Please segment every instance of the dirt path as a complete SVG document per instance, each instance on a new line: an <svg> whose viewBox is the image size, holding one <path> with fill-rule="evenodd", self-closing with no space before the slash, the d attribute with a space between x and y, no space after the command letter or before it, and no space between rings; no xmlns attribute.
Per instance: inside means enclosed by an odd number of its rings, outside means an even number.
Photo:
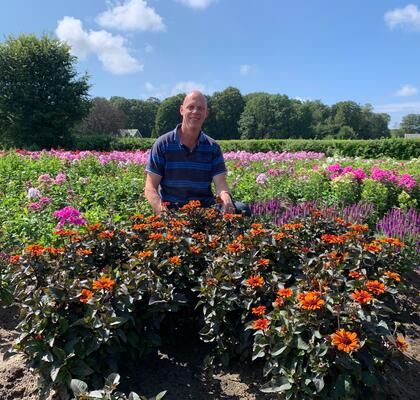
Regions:
<svg viewBox="0 0 420 400"><path fill-rule="evenodd" d="M273 397L260 393L257 386L261 381L260 368L246 364L237 363L226 369L220 369L213 379L204 379L201 370L201 362L208 349L205 344L201 343L196 337L182 337L181 341L175 336L165 344L156 355L138 364L138 369L121 372L122 380L120 389L127 392L131 389L148 396L153 396L163 390L168 390L165 400L220 400L265 400ZM0 400L37 400L36 391L36 379L26 366L22 356L18 355L7 359L3 359L4 352L16 336L17 311L16 307L0 308ZM409 299L413 309L413 324L409 327L408 336L410 347L406 354L406 364L403 371L394 371L388 382L391 393L390 400L418 400L420 391L420 316L419 312L420 298L419 294L420 286L420 271L411 276L412 290Z"/></svg>

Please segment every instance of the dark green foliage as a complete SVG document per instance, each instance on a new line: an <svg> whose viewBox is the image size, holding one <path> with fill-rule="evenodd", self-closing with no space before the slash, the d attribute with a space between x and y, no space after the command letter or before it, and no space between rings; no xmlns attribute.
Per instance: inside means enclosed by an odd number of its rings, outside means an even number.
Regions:
<svg viewBox="0 0 420 400"><path fill-rule="evenodd" d="M87 75L77 79L77 72L75 66L76 58L70 55L69 48L66 44L46 36L38 38L34 35L21 35L17 38L9 36L0 46L0 142L4 147L47 148L67 146L71 143L70 129L86 115L89 108Z"/></svg>
<svg viewBox="0 0 420 400"><path fill-rule="evenodd" d="M178 94L178 95L170 97L161 102L157 110L154 130L152 133L152 137L157 137L174 129L176 125L180 123L182 119L180 112L180 107L186 94Z"/></svg>
<svg viewBox="0 0 420 400"><path fill-rule="evenodd" d="M407 114L409 115L404 116L400 125L400 129L399 130L404 134L416 134L420 133L420 114Z"/></svg>

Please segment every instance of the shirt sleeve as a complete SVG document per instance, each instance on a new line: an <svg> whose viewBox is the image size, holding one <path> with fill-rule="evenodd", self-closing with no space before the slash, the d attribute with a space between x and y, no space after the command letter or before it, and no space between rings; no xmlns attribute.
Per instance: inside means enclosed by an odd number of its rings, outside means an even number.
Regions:
<svg viewBox="0 0 420 400"><path fill-rule="evenodd" d="M162 144L155 142L152 147L149 156L148 161L146 165L145 171L153 173L163 177L164 173L165 157L162 148Z"/></svg>
<svg viewBox="0 0 420 400"><path fill-rule="evenodd" d="M227 171L226 166L224 160L224 158L220 147L216 142L215 147L215 149L213 153L212 166L212 175L213 177L220 174L228 172Z"/></svg>

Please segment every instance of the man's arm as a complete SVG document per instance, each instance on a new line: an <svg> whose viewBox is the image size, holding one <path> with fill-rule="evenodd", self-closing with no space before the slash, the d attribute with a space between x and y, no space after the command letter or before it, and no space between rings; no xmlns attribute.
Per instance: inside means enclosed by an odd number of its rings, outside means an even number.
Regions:
<svg viewBox="0 0 420 400"><path fill-rule="evenodd" d="M162 177L154 173L148 172L146 176L146 180L144 189L144 193L146 198L151 205L155 213L158 214L162 212L165 208L162 203L161 198L158 192L158 188Z"/></svg>
<svg viewBox="0 0 420 400"><path fill-rule="evenodd" d="M230 195L225 173L217 175L213 177L213 181L215 185L216 189L216 196L220 197L223 203L222 210L224 212L234 213L235 208Z"/></svg>

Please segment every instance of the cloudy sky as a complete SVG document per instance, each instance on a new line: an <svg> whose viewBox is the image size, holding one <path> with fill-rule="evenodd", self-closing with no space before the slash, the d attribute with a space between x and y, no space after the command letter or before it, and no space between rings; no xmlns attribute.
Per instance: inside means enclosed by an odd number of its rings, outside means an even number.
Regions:
<svg viewBox="0 0 420 400"><path fill-rule="evenodd" d="M343 100L352 100L362 104L371 103L377 111L389 113L392 117L391 128L407 113L420 113L420 3L388 0L124 0L117 1L104 0L0 0L0 41L9 34L32 33L39 35L46 33L67 42L78 59L78 69L90 75L92 96L108 97L117 95L129 98L165 97L197 88L208 94L222 90L228 86L236 86L244 94L257 91L286 94L290 97L311 100L319 99L328 105Z"/></svg>

